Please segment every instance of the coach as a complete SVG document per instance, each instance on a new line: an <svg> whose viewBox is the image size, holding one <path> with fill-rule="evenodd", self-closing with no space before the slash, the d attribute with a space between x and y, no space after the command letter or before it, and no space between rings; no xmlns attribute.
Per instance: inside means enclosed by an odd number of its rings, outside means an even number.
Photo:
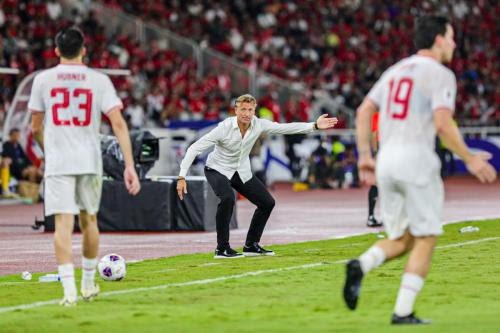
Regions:
<svg viewBox="0 0 500 333"><path fill-rule="evenodd" d="M235 111L236 117L231 117L219 123L217 127L202 137L189 147L180 166L180 172L177 184L177 191L181 201L187 192L185 177L196 156L210 147L215 146L214 150L208 156L205 168L205 174L208 182L220 200L216 215L217 245L214 258L236 258L244 256L274 255L273 251L262 248L259 244L265 226L275 204L275 201L262 182L252 175L250 165L249 154L256 140L264 133L273 134L301 134L310 133L315 130L332 128L337 122L337 118L329 118L325 115L320 116L315 123L297 123L281 124L255 117L256 101L253 96L246 94L237 98L235 104ZM244 196L257 207L253 215L242 254L237 252L230 247L229 240L229 226L235 203L233 188Z"/></svg>

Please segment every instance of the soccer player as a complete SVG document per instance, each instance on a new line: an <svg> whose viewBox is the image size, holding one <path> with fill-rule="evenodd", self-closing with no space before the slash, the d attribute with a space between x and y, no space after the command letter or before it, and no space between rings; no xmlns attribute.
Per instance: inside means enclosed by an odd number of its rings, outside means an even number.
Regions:
<svg viewBox="0 0 500 333"><path fill-rule="evenodd" d="M28 107L32 114L32 128L35 138L45 150L45 215L55 215L55 228L54 241L58 270L64 290L64 297L60 304L65 306L76 305L77 294L72 261L72 243L71 236L74 224L74 214L79 214L79 221L83 236L83 247L81 292L83 299L90 300L99 293L99 286L94 282L99 244L99 234L96 217L100 201L102 182L102 163L99 134L101 112L107 116L123 152L125 164L124 179L126 188L132 196L140 191L140 184L135 170L129 134L126 123L121 115L122 103L118 97L109 77L84 65L82 59L86 51L84 45L84 35L76 28L68 28L61 31L56 37L56 53L60 58L60 64L37 75L34 80Z"/></svg>
<svg viewBox="0 0 500 333"><path fill-rule="evenodd" d="M244 256L274 255L273 251L265 249L259 245L260 240L267 221L275 205L275 201L262 182L251 172L249 156L252 147L262 134L301 134L310 133L315 130L332 128L337 122L337 118L329 118L325 115L320 116L315 123L297 123L282 124L255 117L256 99L247 93L237 98L235 108L236 117L230 117L219 123L217 127L198 140L189 147L181 164L177 185L177 191L181 201L187 192L187 186L185 178L189 168L197 155L209 148L215 146L214 151L209 154L205 168L205 174L208 182L220 200L216 215L217 246L214 258L218 259L227 258L238 258ZM253 215L243 251L243 255L232 249L229 243L229 226L235 203L233 188L244 196L257 207Z"/></svg>
<svg viewBox="0 0 500 333"><path fill-rule="evenodd" d="M487 161L488 156L470 153L452 119L455 107L456 81L454 74L442 64L451 62L455 46L453 29L446 18L438 16L425 16L418 20L415 33L416 54L400 61L385 71L373 87L357 111L356 132L359 155L360 179L372 185L376 179L379 190L382 215L388 239L377 242L357 259L348 262L343 295L349 309L356 309L362 279L366 274L383 263L409 252L409 257L405 267L391 322L395 324L424 324L430 322L416 317L413 310L415 301L424 284L429 268L437 237L442 234L441 215L444 198L443 184L440 177L439 160L434 151L436 133L444 143L465 162L467 169L483 183L494 182L497 173ZM380 110L380 145L376 165L370 151L370 115Z"/></svg>

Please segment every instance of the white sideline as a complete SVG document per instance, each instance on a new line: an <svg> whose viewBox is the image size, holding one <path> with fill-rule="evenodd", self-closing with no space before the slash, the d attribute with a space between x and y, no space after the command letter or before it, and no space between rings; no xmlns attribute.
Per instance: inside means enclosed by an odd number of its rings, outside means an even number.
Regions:
<svg viewBox="0 0 500 333"><path fill-rule="evenodd" d="M232 279L238 279L247 277L292 270L304 269L333 264L338 264L347 262L347 259L330 262L323 262L280 268L255 271L232 275L218 277L216 278L190 281L177 283L171 283L162 285L129 289L106 292L100 294L99 297L103 297L126 294L165 289L175 287L180 287L196 285L202 285L214 283ZM0 307L0 313L4 313L35 308L50 305L58 304L59 300L51 300L6 307ZM436 247L436 249L443 249L480 243L500 239L500 237L491 237L475 240L445 245Z"/></svg>
<svg viewBox="0 0 500 333"><path fill-rule="evenodd" d="M457 247L484 242L494 240L500 239L500 237L488 237L490 238L485 238L459 243L450 244L436 247L436 249L441 249Z"/></svg>
<svg viewBox="0 0 500 333"><path fill-rule="evenodd" d="M162 285L129 289L106 292L99 294L99 297L103 297L117 295L156 290L165 289L175 287L179 287L195 285L208 284L233 279L237 279L252 276L256 276L268 273L274 273L284 271L309 268L315 267L327 264L343 263L347 260L341 260L330 263L322 262L297 266L293 266L282 268L264 270L254 271L233 275L224 276L216 278L190 281L178 283L171 283ZM49 301L38 302L14 306L0 308L0 313L12 312L13 311L30 309L47 305L57 304L60 300L51 300ZM80 296L78 300L81 300Z"/></svg>

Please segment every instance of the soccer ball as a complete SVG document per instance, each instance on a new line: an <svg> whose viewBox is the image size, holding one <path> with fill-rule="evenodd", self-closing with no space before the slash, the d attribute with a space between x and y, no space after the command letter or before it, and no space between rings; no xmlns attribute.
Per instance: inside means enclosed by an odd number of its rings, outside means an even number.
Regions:
<svg viewBox="0 0 500 333"><path fill-rule="evenodd" d="M123 257L117 254L108 254L101 258L98 264L98 270L100 275L104 280L109 281L118 281L124 278L126 274L126 263Z"/></svg>

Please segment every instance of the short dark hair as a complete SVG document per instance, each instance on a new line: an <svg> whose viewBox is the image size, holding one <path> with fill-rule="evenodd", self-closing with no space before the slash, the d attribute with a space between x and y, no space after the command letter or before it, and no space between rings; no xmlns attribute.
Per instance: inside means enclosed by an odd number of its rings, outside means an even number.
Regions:
<svg viewBox="0 0 500 333"><path fill-rule="evenodd" d="M9 135L11 135L17 132L20 132L19 128L14 127L13 129L12 127L9 131Z"/></svg>
<svg viewBox="0 0 500 333"><path fill-rule="evenodd" d="M449 24L449 20L445 16L431 15L420 17L417 21L415 32L415 46L417 50L424 49L429 49L433 46L436 36L439 35L445 36L447 25Z"/></svg>
<svg viewBox="0 0 500 333"><path fill-rule="evenodd" d="M58 47L61 56L65 58L71 59L78 56L83 46L84 42L84 37L82 32L78 28L74 27L70 27L60 31L57 35L55 39L56 46Z"/></svg>

